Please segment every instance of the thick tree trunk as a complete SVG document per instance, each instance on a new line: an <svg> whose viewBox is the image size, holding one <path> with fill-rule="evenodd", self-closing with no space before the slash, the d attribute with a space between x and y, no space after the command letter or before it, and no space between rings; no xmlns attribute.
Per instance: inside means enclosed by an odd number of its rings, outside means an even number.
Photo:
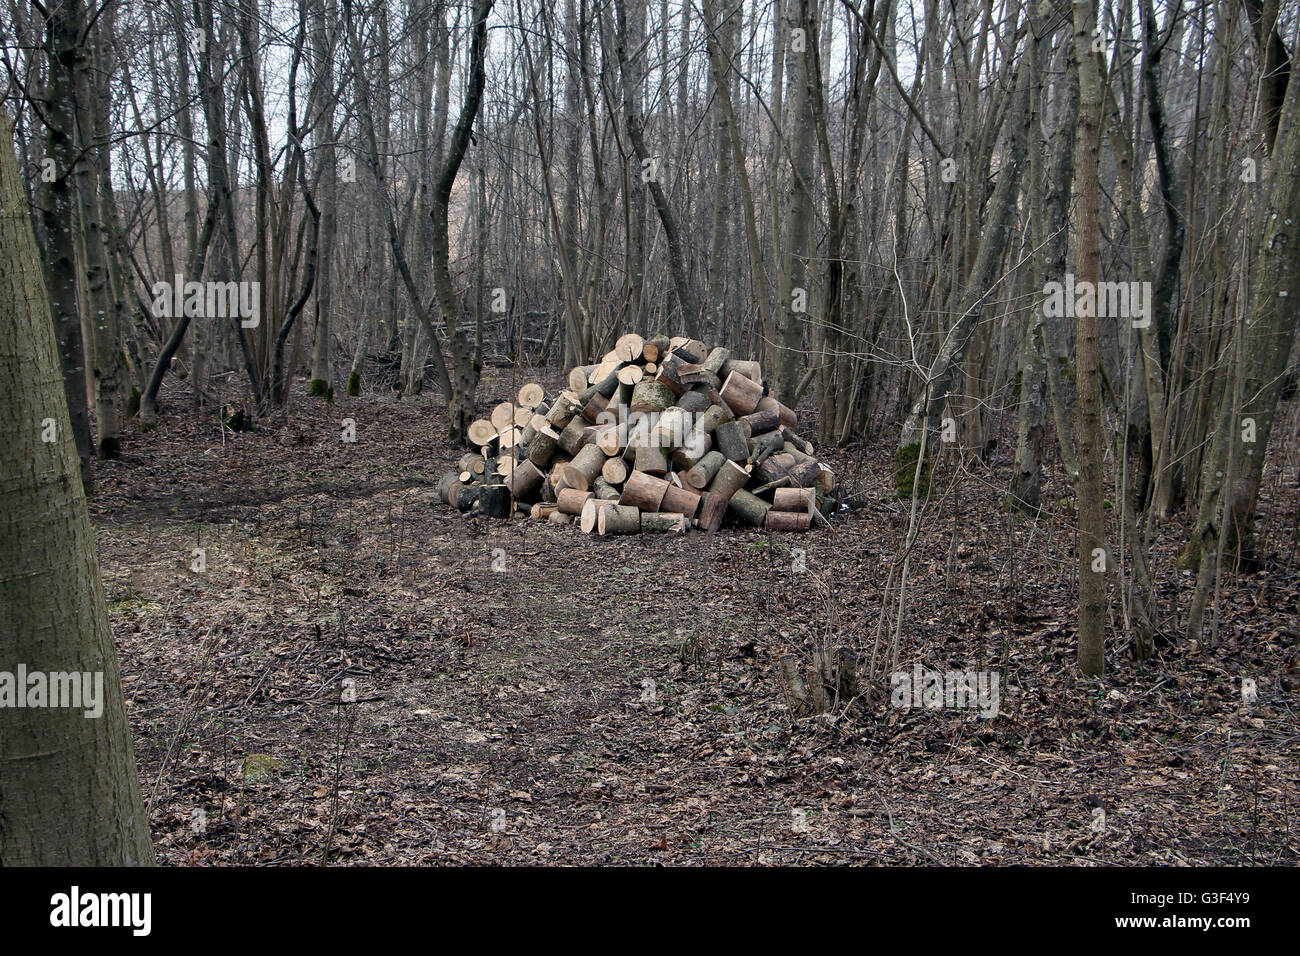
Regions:
<svg viewBox="0 0 1300 956"><path fill-rule="evenodd" d="M153 854L125 712L117 660L84 494L76 480L79 468L36 247L12 147L12 126L7 114L0 114L0 309L7 318L0 325L0 474L7 476L0 497L0 673L71 674L98 699L81 699L80 706L15 706L8 700L0 727L0 865L83 866L151 865ZM54 441L45 441L44 419L54 419ZM10 688L30 701L29 687Z"/></svg>

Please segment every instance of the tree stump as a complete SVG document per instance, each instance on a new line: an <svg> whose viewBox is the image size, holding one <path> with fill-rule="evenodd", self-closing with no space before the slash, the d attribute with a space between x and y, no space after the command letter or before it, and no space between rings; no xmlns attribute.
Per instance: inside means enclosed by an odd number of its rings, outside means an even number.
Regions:
<svg viewBox="0 0 1300 956"><path fill-rule="evenodd" d="M480 488L476 510L480 514L490 517L508 519L514 511L509 489L504 485L485 485Z"/></svg>
<svg viewBox="0 0 1300 956"><path fill-rule="evenodd" d="M803 716L808 714L811 708L807 690L804 683L798 661L794 655L787 654L781 656L778 662L778 674L788 704L792 712L797 716Z"/></svg>
<svg viewBox="0 0 1300 956"><path fill-rule="evenodd" d="M856 656L850 648L843 646L836 649L835 662L836 692L839 700L842 704L850 701L857 696L857 677Z"/></svg>

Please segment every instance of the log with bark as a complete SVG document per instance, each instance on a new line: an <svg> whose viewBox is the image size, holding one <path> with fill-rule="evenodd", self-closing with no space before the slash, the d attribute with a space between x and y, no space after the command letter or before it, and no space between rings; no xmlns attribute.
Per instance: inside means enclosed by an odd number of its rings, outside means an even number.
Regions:
<svg viewBox="0 0 1300 956"><path fill-rule="evenodd" d="M620 504L634 506L643 511L657 511L670 484L662 479L634 470L629 476L623 488Z"/></svg>
<svg viewBox="0 0 1300 956"><path fill-rule="evenodd" d="M633 534L641 532L639 509L633 506L616 504L611 506L599 509L597 513L597 533L601 535L622 534Z"/></svg>

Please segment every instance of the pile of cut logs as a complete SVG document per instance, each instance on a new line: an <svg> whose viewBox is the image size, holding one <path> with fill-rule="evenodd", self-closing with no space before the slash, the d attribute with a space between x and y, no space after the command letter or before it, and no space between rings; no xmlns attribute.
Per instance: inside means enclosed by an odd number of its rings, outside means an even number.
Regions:
<svg viewBox="0 0 1300 956"><path fill-rule="evenodd" d="M518 511L559 525L577 522L583 531L602 535L720 529L724 521L776 531L806 531L832 508L833 472L814 458L812 445L798 436L796 413L767 392L758 362L733 358L729 350L683 336L646 338L634 333L622 336L600 363L571 369L567 388L549 396L542 384L528 383L519 388L516 401L499 403L488 418L471 423L467 438L480 452L467 454L438 482L438 496L465 513L507 518Z"/></svg>

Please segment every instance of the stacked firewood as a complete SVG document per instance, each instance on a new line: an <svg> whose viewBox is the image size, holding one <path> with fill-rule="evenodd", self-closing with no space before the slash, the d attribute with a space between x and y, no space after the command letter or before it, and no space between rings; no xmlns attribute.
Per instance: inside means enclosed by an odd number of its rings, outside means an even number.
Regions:
<svg viewBox="0 0 1300 956"><path fill-rule="evenodd" d="M717 531L725 522L777 531L806 531L830 509L835 475L813 457L813 447L798 435L796 413L767 392L758 362L733 358L729 350L682 336L645 338L634 333L622 336L600 363L571 369L567 388L551 395L537 382L523 385L515 401L498 404L487 419L475 420L468 429L469 440L480 452L466 454L438 484L438 496L463 512L506 518L517 511L558 524L578 523L584 532L606 535L651 532Z"/></svg>

